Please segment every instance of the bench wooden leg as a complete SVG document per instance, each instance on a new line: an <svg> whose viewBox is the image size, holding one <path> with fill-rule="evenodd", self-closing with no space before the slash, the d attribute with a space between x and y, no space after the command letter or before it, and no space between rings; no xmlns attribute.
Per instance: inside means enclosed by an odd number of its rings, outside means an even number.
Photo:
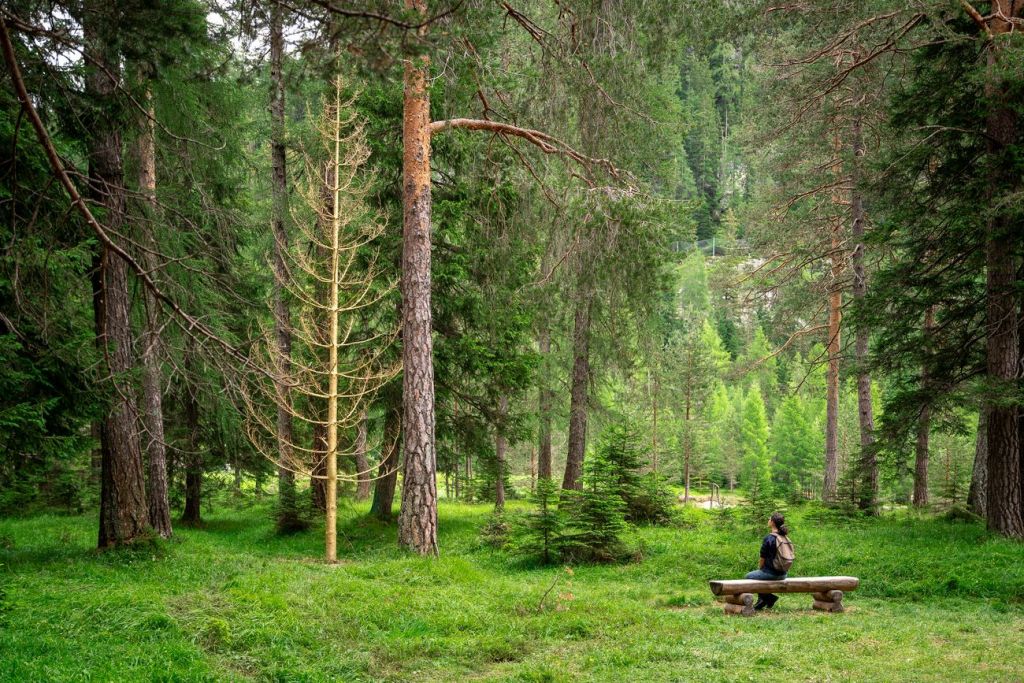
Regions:
<svg viewBox="0 0 1024 683"><path fill-rule="evenodd" d="M732 595L722 596L725 602L724 607L725 614L736 614L744 616L754 616L754 611L753 606L756 595L749 593L743 593L736 595Z"/></svg>
<svg viewBox="0 0 1024 683"><path fill-rule="evenodd" d="M814 593L813 609L831 612L843 612L844 608L842 602L843 596L843 592L839 590L830 590L832 591Z"/></svg>

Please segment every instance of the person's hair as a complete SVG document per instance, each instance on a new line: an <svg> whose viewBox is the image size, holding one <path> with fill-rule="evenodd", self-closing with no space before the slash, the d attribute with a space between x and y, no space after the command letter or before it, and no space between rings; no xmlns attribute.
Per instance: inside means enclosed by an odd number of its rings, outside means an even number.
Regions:
<svg viewBox="0 0 1024 683"><path fill-rule="evenodd" d="M788 536L789 531L788 527L785 523L785 518L781 512L775 512L771 515L770 519L781 536Z"/></svg>

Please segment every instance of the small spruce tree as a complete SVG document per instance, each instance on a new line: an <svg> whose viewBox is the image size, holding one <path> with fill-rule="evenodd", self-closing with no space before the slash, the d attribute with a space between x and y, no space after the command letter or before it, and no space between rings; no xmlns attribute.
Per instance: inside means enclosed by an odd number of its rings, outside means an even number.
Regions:
<svg viewBox="0 0 1024 683"><path fill-rule="evenodd" d="M525 516L517 531L515 546L519 554L535 557L544 565L552 564L559 559L562 551L565 524L561 513L558 508L558 486L550 478L540 477L529 499L534 506L532 511Z"/></svg>

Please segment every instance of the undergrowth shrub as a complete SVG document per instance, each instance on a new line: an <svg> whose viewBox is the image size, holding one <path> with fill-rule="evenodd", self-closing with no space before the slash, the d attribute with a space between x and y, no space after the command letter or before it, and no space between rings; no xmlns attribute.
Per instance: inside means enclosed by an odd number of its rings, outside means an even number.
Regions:
<svg viewBox="0 0 1024 683"><path fill-rule="evenodd" d="M499 548L505 547L509 540L511 528L509 520L504 512L495 512L488 520L486 524L480 529L480 538L483 544L492 547Z"/></svg>
<svg viewBox="0 0 1024 683"><path fill-rule="evenodd" d="M540 477L537 481L534 492L529 496L534 508L522 518L514 533L514 549L517 554L534 558L544 565L552 564L560 558L563 550L563 536L565 524L562 514L558 507L558 485L549 478Z"/></svg>
<svg viewBox="0 0 1024 683"><path fill-rule="evenodd" d="M563 559L575 562L609 562L622 559L629 553L620 535L627 529L626 518L627 507L621 492L621 479L622 469L608 448L598 447L585 464L582 491L564 491L562 500L567 514L567 530L563 537Z"/></svg>

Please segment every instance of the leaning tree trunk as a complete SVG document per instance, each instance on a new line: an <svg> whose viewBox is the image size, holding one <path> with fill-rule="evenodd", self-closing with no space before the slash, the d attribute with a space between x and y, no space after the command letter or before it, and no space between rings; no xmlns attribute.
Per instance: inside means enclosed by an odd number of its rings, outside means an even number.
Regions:
<svg viewBox="0 0 1024 683"><path fill-rule="evenodd" d="M983 518L987 518L987 467L988 463L987 432L987 408L983 405L979 411L976 439L976 449L968 498L968 506L976 514Z"/></svg>
<svg viewBox="0 0 1024 683"><path fill-rule="evenodd" d="M373 493L370 514L383 521L390 521L392 517L392 508L396 489L400 447L401 443L401 432L402 406L397 402L387 404L382 441L382 457Z"/></svg>
<svg viewBox="0 0 1024 683"><path fill-rule="evenodd" d="M1024 490L1017 402L1011 398L1020 375L1016 285L1018 240L1016 223L1005 208L990 208L993 212L987 227L986 246L987 279L986 284L986 344L987 374L991 392L1005 399L989 403L987 433L988 460L987 475L987 520L989 528L1011 537L1024 538ZM986 95L997 102L986 121L991 170L989 190L991 195L1020 185L1020 177L1014 173L1011 160L1004 158L1016 140L1018 121L1014 109L1005 102L1005 87L998 81L1000 46L1013 26L1005 19L1024 15L1024 7L1010 0L996 0L993 4L994 15L988 23L992 36L988 46L989 79L985 86ZM998 200L991 196L990 203Z"/></svg>
<svg viewBox="0 0 1024 683"><path fill-rule="evenodd" d="M274 331L278 355L277 370L286 376L291 373L291 325L289 308L285 296L285 283L287 279L287 267L285 259L288 239L285 223L287 212L287 192L285 136L285 91L282 70L284 44L283 31L283 5L274 2L271 11L270 38L270 70L271 84L270 103L271 125L271 219L274 242L273 263L275 277L273 287ZM299 526L294 473L290 467L280 466L278 472L279 492L278 529L289 530ZM279 403L277 410L277 427L279 463L292 463L293 423L288 406ZM284 397L289 395L286 378L278 378L278 395Z"/></svg>
<svg viewBox="0 0 1024 683"><path fill-rule="evenodd" d="M498 426L495 440L496 456L495 503L495 512L503 512L505 504L505 484L504 480L506 465L507 439L505 435L505 425L508 409L508 397L503 395L499 400L499 418L500 422Z"/></svg>
<svg viewBox="0 0 1024 683"><path fill-rule="evenodd" d="M858 504L861 510L873 515L878 514L878 466L874 443L874 424L871 379L868 369L868 360L870 331L864 324L858 324L855 334L855 362L857 369L857 388L861 451L860 458L860 473L862 480ZM852 291L855 301L862 304L867 292L864 239L866 223L862 192L859 186L861 160L865 153L861 120L859 116L854 119L852 130L853 145L851 213L854 248L852 260L853 280Z"/></svg>
<svg viewBox="0 0 1024 683"><path fill-rule="evenodd" d="M438 553L434 391L431 327L431 247L430 128L430 103L427 85L429 58L425 55L410 58L405 62L403 129L403 253L401 286L402 296L404 473L398 535L400 545L424 555ZM407 0L407 6L426 16L425 0Z"/></svg>
<svg viewBox="0 0 1024 683"><path fill-rule="evenodd" d="M110 404L100 428L102 458L101 469L100 519L98 545L102 548L130 543L149 531L149 513L146 502L144 469L137 427L139 418L134 386L127 376L134 366L127 263L109 249L103 248L100 259L101 269L97 279L98 288L94 300L97 305L97 339L112 385ZM119 56L106 37L116 31L116 20L105 4L89 2L83 27L86 41L86 89L89 101L103 109L90 128L88 148L90 191L94 200L104 208L107 228L114 234L122 230L125 216L125 196L120 133L111 110L115 105L120 69Z"/></svg>
<svg viewBox="0 0 1024 683"><path fill-rule="evenodd" d="M166 452L162 403L161 380L159 303L151 290L144 287L146 312L142 346L142 388L144 409L142 418L147 440L149 521L155 532L163 538L168 538L173 534L169 502ZM140 192L145 200L140 233L144 247L142 261L153 278L157 267L155 232L153 222L157 217L154 112L150 91L146 91L147 111L136 146Z"/></svg>
<svg viewBox="0 0 1024 683"><path fill-rule="evenodd" d="M577 490L582 489L582 474L586 443L588 396L590 377L589 347L592 304L592 290L585 280L580 286L576 303L573 344L573 364L570 394L570 413L567 457L562 488Z"/></svg>

